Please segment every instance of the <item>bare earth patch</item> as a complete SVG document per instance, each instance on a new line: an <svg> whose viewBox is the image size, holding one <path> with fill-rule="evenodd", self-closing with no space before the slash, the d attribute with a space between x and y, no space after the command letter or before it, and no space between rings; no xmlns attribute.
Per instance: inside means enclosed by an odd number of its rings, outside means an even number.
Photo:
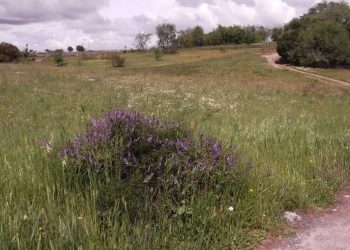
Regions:
<svg viewBox="0 0 350 250"><path fill-rule="evenodd" d="M287 238L271 239L265 240L262 245L257 249L262 250L309 250L346 250L350 249L350 188L347 188L340 193L334 206L330 209L320 214L305 214L301 223L293 227L296 232L296 236Z"/></svg>

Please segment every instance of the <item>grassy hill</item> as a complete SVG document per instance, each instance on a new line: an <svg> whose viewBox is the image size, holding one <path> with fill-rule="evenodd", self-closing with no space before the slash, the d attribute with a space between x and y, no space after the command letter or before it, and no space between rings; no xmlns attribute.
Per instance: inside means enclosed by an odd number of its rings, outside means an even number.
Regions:
<svg viewBox="0 0 350 250"><path fill-rule="evenodd" d="M227 48L223 50L207 48L182 50L177 55L165 55L161 61L155 61L152 52L126 54L126 67L118 69L112 68L107 60L99 59L81 60L77 57L66 58L67 66L55 68L50 61L22 64L0 65L0 205L0 249L236 249L251 249L270 232L280 234L281 213L286 210L326 206L332 202L335 193L347 182L350 171L350 89L306 78L297 73L272 68L260 57L258 48ZM236 145L243 164L252 170L238 180L228 179L224 190L205 192L197 195L191 204L186 204L192 215L188 217L171 217L163 211L157 211L157 217L153 220L146 219L133 224L126 214L111 213L106 216L107 226L101 227L96 208L97 191L92 184L88 189L71 191L62 170L62 160L48 148L43 148L41 141L50 141L53 151L63 145L78 132L83 131L91 118L99 117L110 108L136 109L145 115L167 120L174 120L197 131L216 138L228 146ZM336 75L348 75L349 70L339 69Z"/></svg>

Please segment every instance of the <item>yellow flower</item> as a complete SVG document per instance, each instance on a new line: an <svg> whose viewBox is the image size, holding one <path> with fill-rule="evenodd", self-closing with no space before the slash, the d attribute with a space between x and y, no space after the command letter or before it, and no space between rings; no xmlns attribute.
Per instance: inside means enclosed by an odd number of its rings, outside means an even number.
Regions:
<svg viewBox="0 0 350 250"><path fill-rule="evenodd" d="M84 217L80 216L76 218L79 220L83 220L83 218Z"/></svg>
<svg viewBox="0 0 350 250"><path fill-rule="evenodd" d="M249 188L249 192L252 193L254 192L254 189L251 188L250 190Z"/></svg>

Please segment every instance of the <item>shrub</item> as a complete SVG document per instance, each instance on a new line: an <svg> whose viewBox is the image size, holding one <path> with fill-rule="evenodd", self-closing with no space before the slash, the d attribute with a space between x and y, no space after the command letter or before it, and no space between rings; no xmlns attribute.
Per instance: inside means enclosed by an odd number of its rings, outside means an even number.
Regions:
<svg viewBox="0 0 350 250"><path fill-rule="evenodd" d="M112 54L110 59L111 61L112 67L124 67L125 65L125 61L126 61L125 57L120 56L118 53L113 53L115 54Z"/></svg>
<svg viewBox="0 0 350 250"><path fill-rule="evenodd" d="M76 47L76 51L81 52L85 52L85 48L81 45L77 45Z"/></svg>
<svg viewBox="0 0 350 250"><path fill-rule="evenodd" d="M162 50L160 48L156 48L154 51L154 56L156 60L160 60L162 58L163 54Z"/></svg>
<svg viewBox="0 0 350 250"><path fill-rule="evenodd" d="M331 66L346 65L350 58L350 29L347 23L349 23L350 9L348 5L344 2L342 3L327 2L321 3L310 9L309 13L297 19L294 19L283 28L283 30L278 32L277 39L277 50L281 57L286 61L297 65L308 66Z"/></svg>
<svg viewBox="0 0 350 250"><path fill-rule="evenodd" d="M58 66L62 66L64 65L63 50L55 50L53 54L53 59L56 65Z"/></svg>
<svg viewBox="0 0 350 250"><path fill-rule="evenodd" d="M4 42L0 44L0 63L8 63L18 61L19 57L20 59L21 54L18 48L12 44L6 43L5 44Z"/></svg>
<svg viewBox="0 0 350 250"><path fill-rule="evenodd" d="M232 150L227 150L217 141L206 138L202 135L194 136L191 132L172 122L164 122L151 118L147 118L134 111L118 110L107 113L101 120L92 120L86 132L79 135L68 143L61 154L69 170L78 175L81 183L91 183L91 178L96 178L101 185L98 198L101 210L107 210L123 199L124 206L128 206L127 211L132 218L141 212L147 202L156 202L165 198L169 198L173 204L179 205L198 189L202 189L214 183L206 183L209 173L220 170L223 175L233 172L237 165L237 160Z"/></svg>

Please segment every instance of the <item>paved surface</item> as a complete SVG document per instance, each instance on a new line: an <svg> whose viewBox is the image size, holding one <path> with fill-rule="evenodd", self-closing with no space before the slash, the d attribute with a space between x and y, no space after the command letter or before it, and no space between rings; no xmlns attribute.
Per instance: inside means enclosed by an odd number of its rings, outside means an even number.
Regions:
<svg viewBox="0 0 350 250"><path fill-rule="evenodd" d="M322 215L308 217L296 230L296 236L282 239L270 239L265 241L259 249L260 250L350 250L350 190L349 188L341 192L334 207Z"/></svg>
<svg viewBox="0 0 350 250"><path fill-rule="evenodd" d="M266 61L272 66L279 69L285 69L303 74L308 77L310 78L319 80L324 81L330 83L341 85L346 87L350 87L350 82L343 81L332 78L327 77L317 74L309 72L308 72L297 67L289 66L291 65L279 64L275 62L281 57L276 53L272 53L274 54L271 54L261 55L268 60Z"/></svg>

